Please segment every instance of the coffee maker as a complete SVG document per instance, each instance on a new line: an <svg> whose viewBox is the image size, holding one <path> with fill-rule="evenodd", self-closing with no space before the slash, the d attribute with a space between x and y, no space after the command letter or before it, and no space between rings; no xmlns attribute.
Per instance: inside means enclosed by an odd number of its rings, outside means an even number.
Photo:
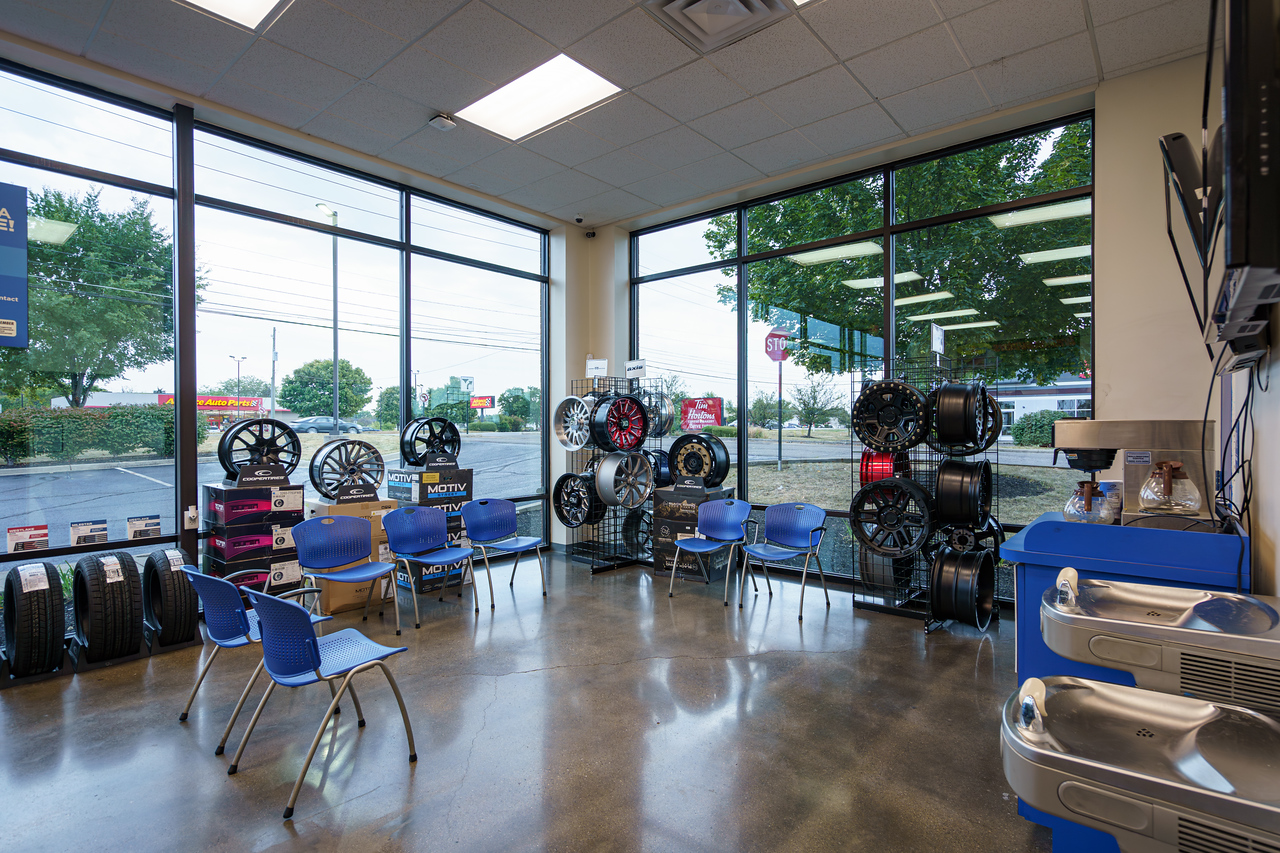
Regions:
<svg viewBox="0 0 1280 853"><path fill-rule="evenodd" d="M1123 509L1120 523L1180 530L1210 530L1209 526L1196 523L1197 519L1212 524L1216 473L1217 446L1214 421L1168 420L1092 420L1066 418L1053 423L1054 459L1060 451L1073 469L1089 472L1092 480L1098 472L1112 467L1119 459L1123 469ZM1143 486L1148 485L1148 496L1160 494L1172 484L1175 472L1180 490L1192 487L1200 496L1198 511L1143 509Z"/></svg>

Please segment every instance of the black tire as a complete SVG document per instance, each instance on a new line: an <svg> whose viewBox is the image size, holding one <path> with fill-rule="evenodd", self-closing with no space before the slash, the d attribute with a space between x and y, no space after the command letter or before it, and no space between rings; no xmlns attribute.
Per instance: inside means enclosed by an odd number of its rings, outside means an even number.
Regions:
<svg viewBox="0 0 1280 853"><path fill-rule="evenodd" d="M930 432L931 412L926 397L912 385L894 380L883 380L868 384L856 400L852 410L852 430L864 445L879 452L893 452L911 449L924 441Z"/></svg>
<svg viewBox="0 0 1280 853"><path fill-rule="evenodd" d="M285 423L271 419L259 418L238 422L224 433L218 443L217 456L229 480L236 478L241 468L248 465L279 464L284 466L286 474L293 473L301 458L301 447L296 432Z"/></svg>
<svg viewBox="0 0 1280 853"><path fill-rule="evenodd" d="M124 551L100 556L86 556L76 564L73 582L76 639L84 650L84 660L90 664L137 653L143 641L143 609L142 580L133 557Z"/></svg>
<svg viewBox="0 0 1280 853"><path fill-rule="evenodd" d="M190 642L195 636L198 625L198 597L189 579L180 569L183 565L193 565L189 556L182 549L173 548L154 551L148 556L143 568L143 601L144 617L157 633L159 645Z"/></svg>
<svg viewBox="0 0 1280 853"><path fill-rule="evenodd" d="M668 453L669 470L672 477L687 476L702 476L706 488L718 487L727 478L730 467L730 461L727 449L719 438L708 433L680 435L672 444Z"/></svg>
<svg viewBox="0 0 1280 853"><path fill-rule="evenodd" d="M939 620L954 619L986 632L994 612L995 564L993 552L986 549L968 552L959 552L945 546L937 550L931 569L930 608L932 617Z"/></svg>
<svg viewBox="0 0 1280 853"><path fill-rule="evenodd" d="M59 667L62 663L65 634L64 599L60 574L51 562L18 565L8 571L3 584L4 650L13 677L22 677L49 672ZM30 588L40 585L42 578L45 585L43 589Z"/></svg>

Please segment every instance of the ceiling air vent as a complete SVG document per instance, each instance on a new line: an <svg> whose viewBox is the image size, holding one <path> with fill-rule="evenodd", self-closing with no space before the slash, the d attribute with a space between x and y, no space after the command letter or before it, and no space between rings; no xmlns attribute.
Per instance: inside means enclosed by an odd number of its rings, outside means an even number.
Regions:
<svg viewBox="0 0 1280 853"><path fill-rule="evenodd" d="M710 53L762 29L792 14L793 8L783 0L646 0L644 7L650 14L693 48L703 53Z"/></svg>

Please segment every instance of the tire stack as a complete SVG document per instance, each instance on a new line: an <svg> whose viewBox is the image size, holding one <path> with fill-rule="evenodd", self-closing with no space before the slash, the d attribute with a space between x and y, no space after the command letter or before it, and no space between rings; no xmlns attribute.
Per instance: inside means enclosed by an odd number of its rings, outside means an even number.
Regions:
<svg viewBox="0 0 1280 853"><path fill-rule="evenodd" d="M84 664L98 664L136 655L144 649L143 581L133 557L126 552L118 551L106 554L82 557L76 564L73 577L73 596L75 619L72 649L77 668Z"/></svg>
<svg viewBox="0 0 1280 853"><path fill-rule="evenodd" d="M41 562L18 565L8 570L3 581L4 611L3 647L6 679L21 679L55 672L63 667L65 644L65 613L62 580L53 563Z"/></svg>

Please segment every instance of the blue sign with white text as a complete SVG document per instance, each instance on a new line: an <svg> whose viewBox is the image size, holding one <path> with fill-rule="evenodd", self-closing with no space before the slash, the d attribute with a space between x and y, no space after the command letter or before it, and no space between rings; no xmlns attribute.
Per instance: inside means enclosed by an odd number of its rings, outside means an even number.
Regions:
<svg viewBox="0 0 1280 853"><path fill-rule="evenodd" d="M28 346L28 293L27 260L28 222L27 215L27 190L23 187L0 183L0 346L24 348Z"/></svg>

